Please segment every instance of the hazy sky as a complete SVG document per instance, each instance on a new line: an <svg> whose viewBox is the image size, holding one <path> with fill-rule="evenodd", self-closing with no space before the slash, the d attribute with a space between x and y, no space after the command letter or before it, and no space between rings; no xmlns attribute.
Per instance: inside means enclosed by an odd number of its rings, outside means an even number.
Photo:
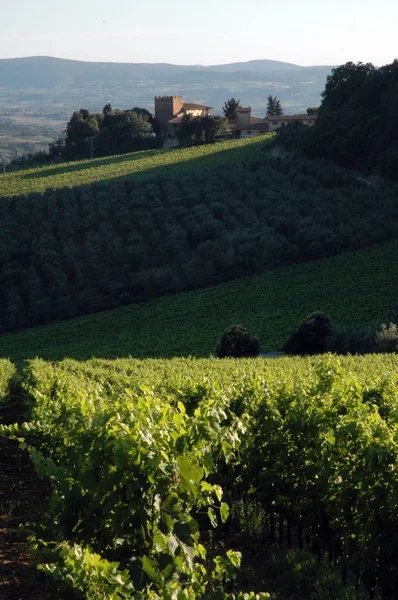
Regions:
<svg viewBox="0 0 398 600"><path fill-rule="evenodd" d="M0 0L0 58L41 55L87 60L131 62L169 62L181 64L213 64L264 58L286 61L304 65L317 64L339 64L350 60L386 64L398 56L398 0L231 0L150 0L68 0Z"/></svg>

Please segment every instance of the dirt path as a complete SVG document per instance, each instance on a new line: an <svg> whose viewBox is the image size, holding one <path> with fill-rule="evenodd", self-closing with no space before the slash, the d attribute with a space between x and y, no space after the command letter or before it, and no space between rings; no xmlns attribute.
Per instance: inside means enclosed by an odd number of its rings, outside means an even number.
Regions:
<svg viewBox="0 0 398 600"><path fill-rule="evenodd" d="M28 531L19 530L20 526L39 519L46 504L47 487L36 476L34 469L28 456L19 449L17 442L0 437L0 600L48 600L50 596L46 589L45 581L31 564L31 558L28 553L27 542ZM19 404L0 408L0 423L9 424L22 420L23 410Z"/></svg>

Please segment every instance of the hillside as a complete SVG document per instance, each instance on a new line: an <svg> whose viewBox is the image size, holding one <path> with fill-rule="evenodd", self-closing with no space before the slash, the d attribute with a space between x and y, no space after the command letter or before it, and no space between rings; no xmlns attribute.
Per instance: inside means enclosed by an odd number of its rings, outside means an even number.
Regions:
<svg viewBox="0 0 398 600"><path fill-rule="evenodd" d="M0 174L0 196L12 196L37 192L41 193L48 189L56 190L65 187L67 188L95 183L103 183L113 181L120 181L124 179L147 180L160 176L173 174L178 176L230 164L253 161L259 158L259 151L266 141L273 141L273 134L263 136L174 150L149 150L110 157L64 163L57 165L30 168L4 174Z"/></svg>
<svg viewBox="0 0 398 600"><path fill-rule="evenodd" d="M182 75L189 71L202 73L211 72L260 72L264 73L309 70L313 67L305 67L280 61L266 60L255 60L244 62L206 66L200 65L179 65L164 63L134 63L90 62L64 59L42 56L29 57L10 59L0 59L0 76L4 86L20 89L24 85L33 88L52 88L70 83L82 84L88 80L113 84L119 84L129 80L150 80L154 78Z"/></svg>
<svg viewBox="0 0 398 600"><path fill-rule="evenodd" d="M269 136L179 150L143 152L125 156L25 170L0 176L0 197L0 332L4 333L147 300L167 294L206 287L240 277L262 273L267 270L331 256L398 238L397 187L387 183L371 187L358 179L356 173L347 173L330 164L293 157L274 157ZM26 195L14 196L24 190Z"/></svg>
<svg viewBox="0 0 398 600"><path fill-rule="evenodd" d="M348 325L353 323L370 324L384 319L397 305L396 290L398 286L398 241L387 244L289 268L271 271L259 276L238 279L231 282L202 290L169 296L47 326L0 336L0 355L16 361L37 357L53 360L69 357L78 359L128 357L208 356L213 351L222 331L231 323L240 323L259 336L264 351L279 349L288 335L307 314L315 310L327 311L336 325Z"/></svg>
<svg viewBox="0 0 398 600"><path fill-rule="evenodd" d="M34 123L29 119L15 120L0 117L0 163L7 162L24 153L33 153L48 150L49 143L53 141L57 134L55 121L52 127L39 122Z"/></svg>

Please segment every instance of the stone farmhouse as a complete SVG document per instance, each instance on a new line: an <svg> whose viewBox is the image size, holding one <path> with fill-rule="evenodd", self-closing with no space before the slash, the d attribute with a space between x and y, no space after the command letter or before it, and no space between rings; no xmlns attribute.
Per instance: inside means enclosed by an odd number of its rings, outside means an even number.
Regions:
<svg viewBox="0 0 398 600"><path fill-rule="evenodd" d="M155 98L155 116L162 130L167 136L174 137L176 136L179 127L185 115L189 115L193 117L204 117L210 115L211 107L193 103L185 103L182 96L159 96Z"/></svg>
<svg viewBox="0 0 398 600"><path fill-rule="evenodd" d="M266 121L267 121L270 127L270 131L274 131L284 125L294 122L299 122L304 125L311 126L315 125L317 117L316 113L312 115L303 114L301 115L283 115L279 116L267 117Z"/></svg>
<svg viewBox="0 0 398 600"><path fill-rule="evenodd" d="M266 119L253 116L251 106L247 107L239 107L236 111L235 119L230 120L230 128L234 136L239 137L244 137L268 132L270 129L269 125Z"/></svg>
<svg viewBox="0 0 398 600"><path fill-rule="evenodd" d="M317 115L309 115L305 114L293 115L284 115L271 117L261 118L253 116L251 106L247 107L239 107L236 111L235 119L229 120L230 134L234 137L244 137L261 134L271 131L275 131L284 125L294 122L299 122L305 125L310 126L314 125L316 121ZM175 138L185 115L190 115L193 117L205 117L211 114L211 107L199 104L183 102L183 96L159 96L155 98L155 116L160 125L165 136L171 138Z"/></svg>
<svg viewBox="0 0 398 600"><path fill-rule="evenodd" d="M271 131L275 131L284 125L294 122L299 122L305 125L311 126L315 124L316 120L316 115L309 115L305 114L297 115L284 115L272 117L260 118L253 116L251 107L239 107L236 111L236 118L230 121L231 132L238 137L246 137L250 135L255 135Z"/></svg>

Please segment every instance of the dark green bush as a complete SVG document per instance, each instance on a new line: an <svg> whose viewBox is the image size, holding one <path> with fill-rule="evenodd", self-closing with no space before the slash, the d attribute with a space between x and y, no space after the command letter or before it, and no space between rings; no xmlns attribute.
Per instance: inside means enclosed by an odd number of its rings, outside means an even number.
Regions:
<svg viewBox="0 0 398 600"><path fill-rule="evenodd" d="M330 320L328 316L321 312L314 312L309 315L300 325L296 332L290 335L283 348L287 354L293 354L306 355L319 354L325 352L327 338L333 333L333 328Z"/></svg>
<svg viewBox="0 0 398 600"><path fill-rule="evenodd" d="M350 354L387 353L398 352L398 327L395 323L391 322L387 324L383 324L376 330L373 328L368 328L355 325L350 327L341 328L337 328L327 340L326 345L326 351L332 352L338 354Z"/></svg>
<svg viewBox="0 0 398 600"><path fill-rule="evenodd" d="M237 358L244 357L252 357L260 355L260 343L258 338L248 333L244 328L239 325L233 325L225 330L216 349L216 356L220 358L231 357Z"/></svg>
<svg viewBox="0 0 398 600"><path fill-rule="evenodd" d="M387 353L398 352L398 328L397 324L393 323L386 324L382 324L380 328L376 333L374 339L374 352L381 353Z"/></svg>
<svg viewBox="0 0 398 600"><path fill-rule="evenodd" d="M391 313L389 322L378 326L368 327L355 324L347 327L333 328L328 316L320 312L315 312L311 314L302 322L297 330L290 335L283 348L287 354L306 355L319 354L325 352L330 352L343 355L350 354L387 353L398 352L398 326L396 322L396 311Z"/></svg>
<svg viewBox="0 0 398 600"><path fill-rule="evenodd" d="M345 354L365 354L373 352L374 346L374 340L375 334L373 329L357 325L350 326L352 327L337 328L334 330L331 336L327 338L326 345L326 351L344 355Z"/></svg>

